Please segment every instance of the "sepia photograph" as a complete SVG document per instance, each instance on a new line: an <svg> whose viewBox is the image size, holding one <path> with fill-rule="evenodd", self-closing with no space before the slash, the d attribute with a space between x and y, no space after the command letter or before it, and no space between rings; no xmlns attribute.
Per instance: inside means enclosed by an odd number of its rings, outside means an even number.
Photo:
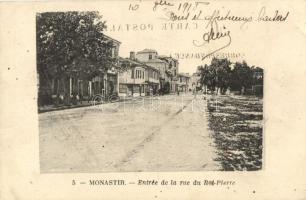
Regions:
<svg viewBox="0 0 306 200"><path fill-rule="evenodd" d="M304 200L306 196L305 157L306 128L305 124L306 98L305 88L306 72L305 62L306 54L306 0L265 1L253 0L212 1L192 0L98 0L92 1L14 1L0 2L0 181L0 200L25 200L142 199L169 200L173 199L260 200L274 200L277 194L282 200Z"/></svg>
<svg viewBox="0 0 306 200"><path fill-rule="evenodd" d="M211 53L203 55L190 52L184 54L174 53L180 49L180 41L168 47L164 40L172 42L171 35L157 37L148 44L142 34L136 32L132 34L131 40L140 44L137 48L124 44L132 41L116 38L113 33L121 26L110 25L112 20L104 21L103 14L97 11L78 12L74 10L65 12L44 12L36 14L36 35L38 92L39 142L40 169L42 173L103 172L141 172L184 171L252 171L261 170L263 166L263 113L264 73L263 66L258 66L234 53L224 54ZM204 44L227 36L231 42L230 32L220 33L219 26L216 21L209 24L208 32L203 35ZM132 29L153 29L154 25L150 24L130 27ZM196 48L204 45L198 40L193 40L193 44ZM190 59L192 53L197 62Z"/></svg>

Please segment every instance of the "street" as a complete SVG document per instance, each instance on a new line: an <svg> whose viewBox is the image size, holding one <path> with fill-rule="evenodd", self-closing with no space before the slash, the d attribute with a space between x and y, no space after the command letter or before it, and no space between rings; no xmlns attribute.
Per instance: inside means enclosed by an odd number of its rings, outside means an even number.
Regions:
<svg viewBox="0 0 306 200"><path fill-rule="evenodd" d="M220 169L220 165L215 161L216 151L211 133L208 128L207 109L206 101L199 96L195 97L191 94L178 95L170 95L155 97L147 97L126 101L65 110L54 111L39 114L40 150L40 167L42 173L63 172L102 172L135 171L203 171Z"/></svg>

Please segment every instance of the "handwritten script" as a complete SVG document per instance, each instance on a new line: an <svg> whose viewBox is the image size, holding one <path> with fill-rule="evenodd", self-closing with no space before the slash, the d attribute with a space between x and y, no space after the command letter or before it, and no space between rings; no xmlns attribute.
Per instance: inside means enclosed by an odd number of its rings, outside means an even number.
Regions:
<svg viewBox="0 0 306 200"><path fill-rule="evenodd" d="M171 23L179 23L186 22L185 29L198 28L197 22L204 23L203 29L203 33L201 39L192 39L192 44L196 47L203 47L209 44L219 41L225 41L224 44L202 58L203 59L231 45L232 41L231 32L226 24L227 22L232 24L239 23L242 30L247 24L256 23L282 23L287 22L290 12L286 10L269 9L264 6L259 9L258 12L254 12L241 15L235 13L230 9L223 7L222 8L210 9L213 2L205 1L178 1L156 0L152 2L152 10L159 20ZM142 7L138 4L135 4L134 9L128 8L134 11ZM165 23L162 30L168 30L168 29ZM171 24L171 30L175 25L176 24ZM184 27L181 25L177 24L177 27Z"/></svg>
<svg viewBox="0 0 306 200"><path fill-rule="evenodd" d="M206 56L202 57L202 61L203 60L213 54L227 47L231 44L231 39L230 30L226 30L226 28L224 25L222 31L217 30L219 29L217 26L216 30L215 30L212 25L210 29L208 32L204 32L203 36L201 41L195 40L193 40L193 45L197 47L201 47L206 45L213 41L219 40L223 38L228 38L228 42L224 45L217 49L212 51L212 52L207 54Z"/></svg>

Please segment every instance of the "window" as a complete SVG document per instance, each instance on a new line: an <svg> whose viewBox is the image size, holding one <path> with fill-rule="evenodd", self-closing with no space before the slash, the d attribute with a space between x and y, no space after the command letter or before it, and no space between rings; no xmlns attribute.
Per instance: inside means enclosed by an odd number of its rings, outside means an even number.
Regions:
<svg viewBox="0 0 306 200"><path fill-rule="evenodd" d="M134 85L133 88L133 92L135 93L139 93L139 86L138 85Z"/></svg>
<svg viewBox="0 0 306 200"><path fill-rule="evenodd" d="M127 88L126 85L122 84L119 84L119 92L122 93L126 93L127 92Z"/></svg>
<svg viewBox="0 0 306 200"><path fill-rule="evenodd" d="M114 59L115 55L115 47L112 48L112 53L111 54Z"/></svg>
<svg viewBox="0 0 306 200"><path fill-rule="evenodd" d="M149 60L153 59L152 58L152 54L149 54Z"/></svg>
<svg viewBox="0 0 306 200"><path fill-rule="evenodd" d="M135 73L136 74L135 77L137 79L143 79L144 77L144 71L140 70L136 70Z"/></svg>

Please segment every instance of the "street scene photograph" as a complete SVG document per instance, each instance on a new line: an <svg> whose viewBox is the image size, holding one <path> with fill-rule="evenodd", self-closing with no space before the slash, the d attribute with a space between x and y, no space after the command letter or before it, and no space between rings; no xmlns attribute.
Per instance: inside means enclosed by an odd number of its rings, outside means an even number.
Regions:
<svg viewBox="0 0 306 200"><path fill-rule="evenodd" d="M208 31L203 34L203 30L170 30L167 25L159 27L159 19L141 19L135 24L128 27L122 25L129 19L119 19L112 15L110 11L86 11L44 12L36 13L36 53L38 92L37 102L39 126L39 163L41 173L85 173L108 172L160 172L183 171L255 171L263 169L264 135L264 67L254 61L249 54L253 53L251 47L240 45L237 53L233 42L235 38L225 26L215 23L208 24ZM173 18L174 27L180 27L182 22ZM131 5L126 12L134 12L136 6ZM189 23L190 28L201 26ZM158 12L159 7L154 7L152 12ZM219 35L220 26L225 33ZM211 46L215 43L223 48Z"/></svg>

